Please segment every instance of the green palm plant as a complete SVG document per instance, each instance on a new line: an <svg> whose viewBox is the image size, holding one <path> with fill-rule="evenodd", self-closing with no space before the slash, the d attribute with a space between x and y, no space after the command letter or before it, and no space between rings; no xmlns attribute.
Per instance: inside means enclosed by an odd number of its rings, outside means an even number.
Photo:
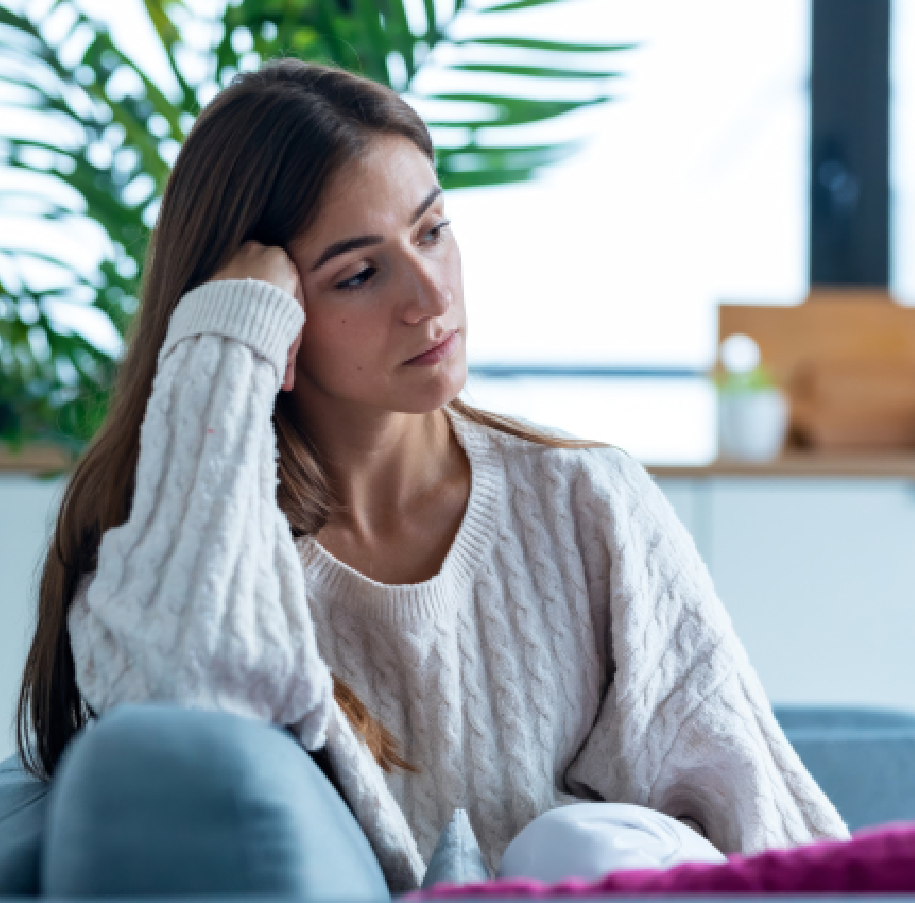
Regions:
<svg viewBox="0 0 915 903"><path fill-rule="evenodd" d="M282 54L343 65L435 107L435 115L426 117L440 147L437 164L444 188L491 186L530 179L538 170L574 152L575 142L528 144L506 141L513 127L545 122L572 111L608 101L606 55L627 45L562 43L507 35L458 38L452 35L458 16L488 18L565 0L513 0L471 11L464 0L455 0L446 16L437 0L229 0L222 16L208 23L215 36L203 56L210 70L194 79L189 62L188 23L202 24L187 0L143 0L171 72L173 86L163 89L114 44L106 27L85 14L74 0L50 0L40 15L0 5L0 109L37 112L46 124L39 137L0 126L0 217L16 213L73 233L88 221L102 231L107 249L89 274L55 250L0 246L0 437L14 452L30 441L45 439L77 455L101 423L119 355L60 325L61 305L87 305L107 318L122 339L137 306L140 266L172 158L204 102L236 72ZM422 91L421 79L436 48L448 48L453 58L445 73L484 82L486 88L444 92ZM590 96L559 100L538 98L538 89L571 80L584 87ZM497 93L488 88L495 80L508 81L513 89ZM599 63L586 69L576 67L583 53ZM35 284L36 267L45 274L45 285Z"/></svg>

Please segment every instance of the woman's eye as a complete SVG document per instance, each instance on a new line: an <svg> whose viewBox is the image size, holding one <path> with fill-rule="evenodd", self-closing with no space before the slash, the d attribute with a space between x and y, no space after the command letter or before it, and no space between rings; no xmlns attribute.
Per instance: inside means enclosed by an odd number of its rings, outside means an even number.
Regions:
<svg viewBox="0 0 915 903"><path fill-rule="evenodd" d="M377 270L373 267L369 266L360 271L356 274L348 279L336 284L335 288L346 290L358 289L366 283Z"/></svg>
<svg viewBox="0 0 915 903"><path fill-rule="evenodd" d="M428 236L432 236L431 240L424 243L436 243L441 237L441 231L446 227L450 225L450 220L444 220L433 227L426 232L424 238Z"/></svg>

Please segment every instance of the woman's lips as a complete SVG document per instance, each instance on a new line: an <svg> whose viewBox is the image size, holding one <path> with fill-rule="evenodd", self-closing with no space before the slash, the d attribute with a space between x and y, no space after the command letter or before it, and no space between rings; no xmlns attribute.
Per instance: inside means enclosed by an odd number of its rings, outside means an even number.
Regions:
<svg viewBox="0 0 915 903"><path fill-rule="evenodd" d="M450 356L456 348L458 339L458 331L456 328L447 336L443 342L420 355L408 360L404 363L410 365L429 365L438 363Z"/></svg>

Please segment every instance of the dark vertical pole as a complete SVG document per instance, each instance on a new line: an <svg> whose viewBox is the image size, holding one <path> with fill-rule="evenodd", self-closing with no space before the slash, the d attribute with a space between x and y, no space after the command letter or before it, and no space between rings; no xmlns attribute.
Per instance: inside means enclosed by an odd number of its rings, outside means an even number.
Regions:
<svg viewBox="0 0 915 903"><path fill-rule="evenodd" d="M811 285L887 286L889 273L889 185L888 172L889 132L889 0L811 0L813 8L810 266Z"/></svg>

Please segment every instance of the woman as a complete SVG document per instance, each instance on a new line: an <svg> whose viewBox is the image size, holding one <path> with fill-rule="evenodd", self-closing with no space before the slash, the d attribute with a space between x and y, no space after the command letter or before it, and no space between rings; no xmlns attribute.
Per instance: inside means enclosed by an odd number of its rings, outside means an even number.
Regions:
<svg viewBox="0 0 915 903"><path fill-rule="evenodd" d="M523 827L555 806L584 799L639 804L688 822L722 851L754 851L848 833L781 733L688 534L642 467L617 450L566 439L469 408L457 398L466 378L466 323L459 252L445 215L429 133L411 108L388 89L338 70L283 59L237 78L202 113L181 150L166 189L144 272L144 291L106 422L70 479L41 581L39 618L20 697L20 746L36 771L50 775L67 740L90 719L120 702L155 699L249 715L289 726L307 750L325 750L346 798L373 844L392 889L416 887L439 832L456 806L466 808L491 866Z"/></svg>

